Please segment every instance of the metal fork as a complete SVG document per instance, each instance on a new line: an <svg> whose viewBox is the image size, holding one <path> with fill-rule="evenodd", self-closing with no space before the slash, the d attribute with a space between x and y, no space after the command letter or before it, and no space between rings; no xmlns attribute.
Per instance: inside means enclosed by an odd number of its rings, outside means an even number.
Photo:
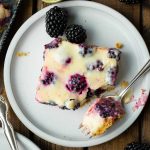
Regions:
<svg viewBox="0 0 150 150"><path fill-rule="evenodd" d="M2 95L0 95L0 119L2 123L2 127L4 130L4 132L9 143L12 150L19 150L17 144L13 128L9 121L7 116L8 114L8 105L6 101Z"/></svg>

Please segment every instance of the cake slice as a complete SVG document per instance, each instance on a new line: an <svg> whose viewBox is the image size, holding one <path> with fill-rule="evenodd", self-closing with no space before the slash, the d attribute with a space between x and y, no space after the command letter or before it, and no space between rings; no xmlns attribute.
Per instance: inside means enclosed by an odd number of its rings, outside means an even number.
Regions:
<svg viewBox="0 0 150 150"><path fill-rule="evenodd" d="M82 122L80 127L81 127L86 134L88 134L93 137L94 136L100 135L102 134L109 128L113 125L115 121L123 117L125 113L125 112L120 102L121 101L115 101L114 99L110 98L97 98L95 102L91 105L85 114L85 115Z"/></svg>
<svg viewBox="0 0 150 150"><path fill-rule="evenodd" d="M57 38L50 43L45 45L44 57L44 62L39 80L39 83L36 94L36 99L41 103L49 104L53 105L57 105L61 108L68 109L77 109L87 101L90 97L94 96L98 96L104 91L113 86L114 86L116 79L118 71L118 64L120 57L120 50L113 48L103 48L95 46L88 46L84 44L76 44Z"/></svg>

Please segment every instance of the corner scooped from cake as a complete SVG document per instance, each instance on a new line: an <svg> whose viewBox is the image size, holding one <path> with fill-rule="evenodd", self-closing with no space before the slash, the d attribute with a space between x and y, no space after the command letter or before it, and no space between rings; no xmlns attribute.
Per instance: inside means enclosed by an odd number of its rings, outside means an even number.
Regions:
<svg viewBox="0 0 150 150"><path fill-rule="evenodd" d="M109 98L97 98L95 102L91 105L85 114L82 122L80 126L80 127L83 131L84 132L92 137L95 136L101 135L102 134L116 122L116 121L124 116L125 112L120 101L117 101L111 98L111 97Z"/></svg>

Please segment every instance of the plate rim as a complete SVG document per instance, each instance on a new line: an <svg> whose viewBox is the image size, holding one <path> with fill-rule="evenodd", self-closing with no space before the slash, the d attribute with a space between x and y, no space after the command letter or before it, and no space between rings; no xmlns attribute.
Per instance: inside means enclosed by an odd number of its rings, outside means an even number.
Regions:
<svg viewBox="0 0 150 150"><path fill-rule="evenodd" d="M36 21L43 16L43 14L47 11L52 7L56 5L58 6L67 7L77 6L94 8L99 10L103 10L113 14L113 16L120 20L130 27L130 28L140 42L142 46L146 51L145 52L147 57L149 57L149 53L145 43L142 37L139 32L129 20L121 14L115 10L109 7L99 3L87 1L69 1L65 2L62 2L57 4L51 5L43 9L36 13L27 20L19 29L16 33L11 42L8 49L5 60L4 67L4 82L9 102L14 111L17 116L26 127L34 133L40 137L50 142L60 145L70 147L83 147L92 146L104 143L109 141L118 136L126 130L126 129L130 127L137 118L141 112L143 108L143 107L139 109L135 117L130 118L130 120L122 130L119 130L116 134L112 135L109 139L98 140L99 138L94 140L80 141L71 141L58 138L48 135L44 132L31 123L29 119L27 119L27 118L20 109L19 106L16 101L12 91L10 76L10 69L12 57L15 49L15 47L20 38L29 27Z"/></svg>

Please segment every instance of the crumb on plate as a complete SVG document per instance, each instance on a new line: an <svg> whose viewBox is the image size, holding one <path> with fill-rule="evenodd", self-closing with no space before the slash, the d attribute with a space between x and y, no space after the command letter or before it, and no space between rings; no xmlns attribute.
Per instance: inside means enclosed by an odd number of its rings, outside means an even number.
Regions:
<svg viewBox="0 0 150 150"><path fill-rule="evenodd" d="M115 48L119 49L123 48L123 44L120 42L116 42L115 44Z"/></svg>
<svg viewBox="0 0 150 150"><path fill-rule="evenodd" d="M28 56L30 52L26 52L18 51L16 54L16 56L20 57L27 56Z"/></svg>
<svg viewBox="0 0 150 150"><path fill-rule="evenodd" d="M120 84L121 88L125 88L129 85L128 81L122 81Z"/></svg>

